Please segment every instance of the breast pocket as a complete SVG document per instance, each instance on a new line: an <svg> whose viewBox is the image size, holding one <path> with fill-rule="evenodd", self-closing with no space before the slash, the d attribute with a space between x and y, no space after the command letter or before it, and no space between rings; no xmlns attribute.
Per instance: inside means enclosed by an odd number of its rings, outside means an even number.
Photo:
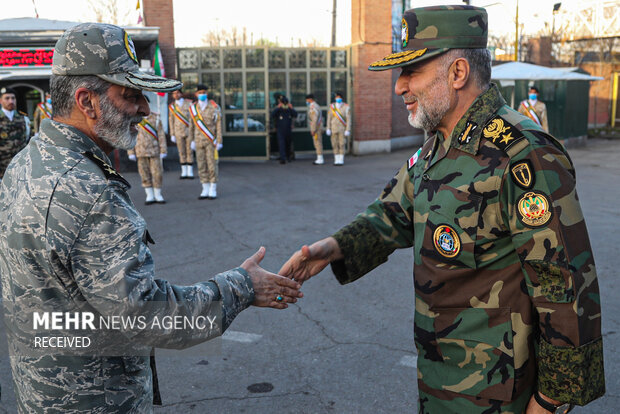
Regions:
<svg viewBox="0 0 620 414"><path fill-rule="evenodd" d="M438 263L442 263L460 268L476 268L474 250L479 224L479 216L482 199L480 195L470 193L441 184L428 207L428 216L425 226L422 247L422 255Z"/></svg>

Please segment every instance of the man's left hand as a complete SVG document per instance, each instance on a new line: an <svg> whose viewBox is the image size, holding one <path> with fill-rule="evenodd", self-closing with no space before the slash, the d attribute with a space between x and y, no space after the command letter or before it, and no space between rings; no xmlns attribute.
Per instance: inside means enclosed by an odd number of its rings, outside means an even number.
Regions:
<svg viewBox="0 0 620 414"><path fill-rule="evenodd" d="M346 130L344 133L344 134L346 137L350 136L350 131Z"/></svg>
<svg viewBox="0 0 620 414"><path fill-rule="evenodd" d="M163 159L167 157L167 153L161 153L160 155L160 159Z"/></svg>
<svg viewBox="0 0 620 414"><path fill-rule="evenodd" d="M217 143L216 147L217 151L219 151L223 148L223 144L219 143Z"/></svg>

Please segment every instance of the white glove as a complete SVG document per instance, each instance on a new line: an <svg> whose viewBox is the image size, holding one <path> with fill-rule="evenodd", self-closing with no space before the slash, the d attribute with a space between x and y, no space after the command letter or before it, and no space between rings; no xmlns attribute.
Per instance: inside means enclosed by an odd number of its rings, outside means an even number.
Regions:
<svg viewBox="0 0 620 414"><path fill-rule="evenodd" d="M190 146L191 150L195 151L196 149L195 141L192 141L190 144Z"/></svg>
<svg viewBox="0 0 620 414"><path fill-rule="evenodd" d="M133 162L137 161L136 155L132 154L129 154L128 156L129 160L133 161Z"/></svg>
<svg viewBox="0 0 620 414"><path fill-rule="evenodd" d="M176 143L176 138L173 134L171 137L171 141L172 143Z"/></svg>
<svg viewBox="0 0 620 414"><path fill-rule="evenodd" d="M347 129L344 133L344 134L346 137L350 136L350 131L348 130Z"/></svg>
<svg viewBox="0 0 620 414"><path fill-rule="evenodd" d="M326 131L326 135L331 136L331 129L327 129Z"/></svg>
<svg viewBox="0 0 620 414"><path fill-rule="evenodd" d="M219 143L218 142L216 147L217 151L219 151L223 148L223 144Z"/></svg>
<svg viewBox="0 0 620 414"><path fill-rule="evenodd" d="M163 159L167 157L167 153L160 153L160 159Z"/></svg>

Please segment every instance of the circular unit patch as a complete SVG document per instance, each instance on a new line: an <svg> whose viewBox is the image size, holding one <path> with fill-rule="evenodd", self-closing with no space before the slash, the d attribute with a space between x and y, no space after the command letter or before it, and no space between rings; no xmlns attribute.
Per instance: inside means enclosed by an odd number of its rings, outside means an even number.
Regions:
<svg viewBox="0 0 620 414"><path fill-rule="evenodd" d="M447 225L440 225L434 230L433 239L434 245L437 251L443 256L449 258L453 258L459 254L461 245L459 237L456 231L451 227Z"/></svg>
<svg viewBox="0 0 620 414"><path fill-rule="evenodd" d="M136 56L135 47L132 41L127 32L125 32L124 35L124 39L125 47L132 61L136 63L138 63L137 57Z"/></svg>
<svg viewBox="0 0 620 414"><path fill-rule="evenodd" d="M546 224L550 219L552 214L549 206L549 202L546 196L540 193L532 192L527 192L518 202L517 207L522 223L528 226L537 227Z"/></svg>

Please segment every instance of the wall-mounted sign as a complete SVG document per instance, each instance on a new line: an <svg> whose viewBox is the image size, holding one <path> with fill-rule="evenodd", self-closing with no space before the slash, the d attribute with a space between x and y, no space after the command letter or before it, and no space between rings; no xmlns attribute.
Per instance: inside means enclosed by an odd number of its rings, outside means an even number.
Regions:
<svg viewBox="0 0 620 414"><path fill-rule="evenodd" d="M52 65L53 49L0 49L0 67L11 67L50 66Z"/></svg>

